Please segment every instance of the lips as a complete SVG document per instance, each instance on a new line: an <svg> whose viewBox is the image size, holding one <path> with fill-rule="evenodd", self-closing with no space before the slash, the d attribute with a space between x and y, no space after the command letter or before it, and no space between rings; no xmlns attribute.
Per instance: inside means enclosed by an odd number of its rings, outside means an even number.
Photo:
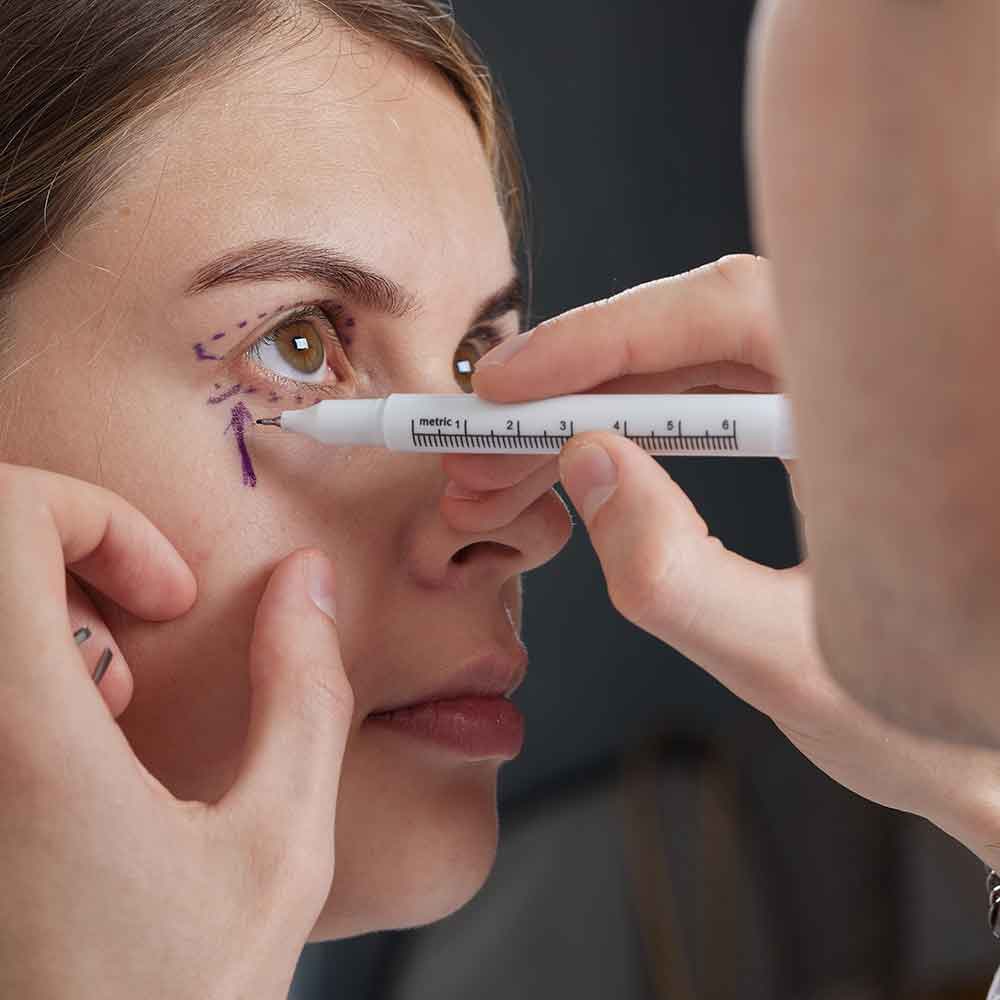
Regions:
<svg viewBox="0 0 1000 1000"><path fill-rule="evenodd" d="M523 649L514 655L498 652L481 655L466 663L462 668L435 687L413 692L372 711L369 716L379 716L404 708L411 708L418 705L461 698L490 697L510 697L523 681L527 670L527 654Z"/></svg>

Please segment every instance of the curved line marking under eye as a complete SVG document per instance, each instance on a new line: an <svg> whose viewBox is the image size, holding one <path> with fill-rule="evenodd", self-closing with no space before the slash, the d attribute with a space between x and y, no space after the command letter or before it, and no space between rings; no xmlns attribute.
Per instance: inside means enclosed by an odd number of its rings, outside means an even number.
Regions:
<svg viewBox="0 0 1000 1000"><path fill-rule="evenodd" d="M241 383L237 383L224 392L216 396L209 397L207 401L208 404L217 404L221 403L242 391L242 387Z"/></svg>

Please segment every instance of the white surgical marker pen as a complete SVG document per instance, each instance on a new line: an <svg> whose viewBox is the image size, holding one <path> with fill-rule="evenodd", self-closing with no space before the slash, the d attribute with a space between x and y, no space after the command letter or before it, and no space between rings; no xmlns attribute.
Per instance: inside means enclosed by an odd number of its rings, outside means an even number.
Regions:
<svg viewBox="0 0 1000 1000"><path fill-rule="evenodd" d="M440 453L521 454L558 452L575 433L599 430L618 432L654 455L796 458L787 398L782 394L566 395L532 402L509 404L490 403L470 394L395 394L379 399L326 400L301 410L284 411L279 417L255 422L301 433L327 444L382 446L393 450Z"/></svg>

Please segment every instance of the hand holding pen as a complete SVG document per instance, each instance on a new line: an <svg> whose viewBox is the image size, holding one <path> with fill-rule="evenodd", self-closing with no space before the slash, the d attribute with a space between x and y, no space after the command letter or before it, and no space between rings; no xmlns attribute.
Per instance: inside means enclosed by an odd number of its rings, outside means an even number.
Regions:
<svg viewBox="0 0 1000 1000"><path fill-rule="evenodd" d="M450 481L442 501L443 515L461 532L494 530L561 481L584 522L603 569L611 602L624 617L682 653L771 720L804 755L841 784L872 801L926 817L996 868L1000 861L990 817L979 805L995 783L1000 753L927 739L891 725L853 701L832 678L816 640L810 559L783 571L760 565L726 549L663 467L637 445L611 432L577 434L555 458L539 455L444 455L443 464ZM600 304L571 311L499 346L481 360L472 379L477 396L500 404L575 393L782 392L769 263L762 258L732 257L685 274L644 285ZM797 506L809 506L795 462L786 462Z"/></svg>

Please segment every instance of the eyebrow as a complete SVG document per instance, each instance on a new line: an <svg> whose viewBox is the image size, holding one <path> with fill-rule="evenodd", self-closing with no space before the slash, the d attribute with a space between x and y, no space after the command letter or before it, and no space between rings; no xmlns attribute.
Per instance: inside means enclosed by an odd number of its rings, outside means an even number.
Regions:
<svg viewBox="0 0 1000 1000"><path fill-rule="evenodd" d="M189 282L184 294L195 295L212 288L230 284L243 284L283 280L311 280L340 291L366 307L397 318L406 318L419 312L421 304L417 296L367 264L331 248L281 239L259 241L230 250L198 269ZM471 325L478 326L495 320L515 309L523 316L525 301L523 284L519 274L482 304Z"/></svg>
<svg viewBox="0 0 1000 1000"><path fill-rule="evenodd" d="M484 301L471 324L472 328L484 325L499 319L511 311L517 311L519 318L519 322L523 324L525 318L526 302L523 280L518 272L506 285Z"/></svg>

